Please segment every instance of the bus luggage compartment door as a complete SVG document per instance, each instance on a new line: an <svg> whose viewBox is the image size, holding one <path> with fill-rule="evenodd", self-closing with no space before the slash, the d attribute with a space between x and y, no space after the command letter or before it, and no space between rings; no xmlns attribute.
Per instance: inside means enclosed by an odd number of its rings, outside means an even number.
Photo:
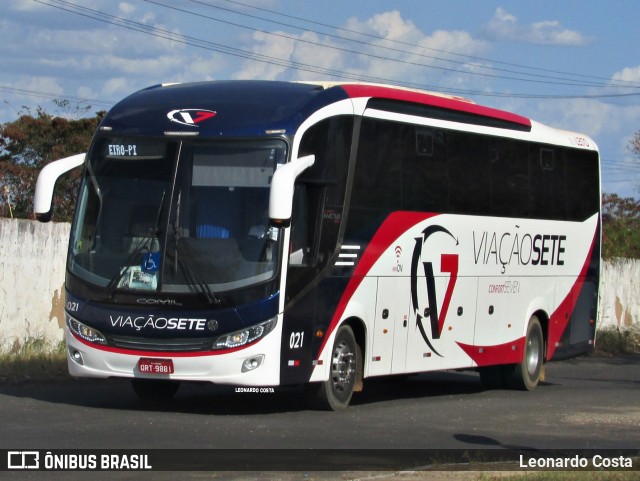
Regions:
<svg viewBox="0 0 640 481"><path fill-rule="evenodd" d="M375 317L374 322L372 348L368 357L369 367L368 374L372 376L404 372L405 368L409 310L410 302L410 282L408 277L380 277L378 280Z"/></svg>

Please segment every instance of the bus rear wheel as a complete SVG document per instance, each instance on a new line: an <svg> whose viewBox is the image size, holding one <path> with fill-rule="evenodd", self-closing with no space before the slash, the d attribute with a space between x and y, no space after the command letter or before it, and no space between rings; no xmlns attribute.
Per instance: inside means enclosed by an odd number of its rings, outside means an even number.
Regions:
<svg viewBox="0 0 640 481"><path fill-rule="evenodd" d="M537 386L542 376L544 359L544 338L541 324L537 316L534 315L530 318L527 330L523 359L519 364L504 367L508 369L505 377L509 388L531 391Z"/></svg>
<svg viewBox="0 0 640 481"><path fill-rule="evenodd" d="M346 325L339 328L332 349L329 380L319 383L312 383L307 386L307 398L312 407L330 410L341 410L347 407L351 399L357 379L358 367L362 361L361 348L357 343L352 328Z"/></svg>
<svg viewBox="0 0 640 481"><path fill-rule="evenodd" d="M177 381L145 379L132 379L131 384L134 391L139 398L146 401L167 401L173 398L177 391L180 385Z"/></svg>
<svg viewBox="0 0 640 481"><path fill-rule="evenodd" d="M542 377L544 357L544 339L540 321L538 317L534 315L530 318L525 339L525 348L522 361L517 364L487 366L479 368L480 378L484 387L491 389L509 388L529 391L534 389L537 385Z"/></svg>

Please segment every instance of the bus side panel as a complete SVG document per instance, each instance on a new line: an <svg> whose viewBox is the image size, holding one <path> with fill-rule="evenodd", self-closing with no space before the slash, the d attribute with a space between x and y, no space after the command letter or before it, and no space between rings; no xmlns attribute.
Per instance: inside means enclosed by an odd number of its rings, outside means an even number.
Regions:
<svg viewBox="0 0 640 481"><path fill-rule="evenodd" d="M309 382L313 370L317 364L318 353L325 335L329 335L328 329L333 313L349 279L341 277L328 277L323 279L315 286L308 289L292 302L285 306L282 335L281 352L281 384L286 385L299 384Z"/></svg>
<svg viewBox="0 0 640 481"><path fill-rule="evenodd" d="M594 349L596 330L596 321L598 309L599 263L600 258L599 233L597 233L595 243L586 277L581 277L578 282L578 286L574 289L571 301L575 303L567 325L559 340L555 342L553 346L548 346L548 360L558 360L573 357L589 352Z"/></svg>
<svg viewBox="0 0 640 481"><path fill-rule="evenodd" d="M581 249L586 253L584 263L577 277L572 283L570 279L562 278L558 279L556 291L557 308L550 316L547 338L547 360L555 360L568 358L591 351L594 345L599 284L600 262L600 219L594 216L590 221L586 221L581 225L588 227L591 221L595 220L596 224L593 233L593 237L582 235L583 240L591 238L590 248Z"/></svg>
<svg viewBox="0 0 640 481"><path fill-rule="evenodd" d="M280 380L282 385L297 384L307 382L311 374L312 362L313 322L310 321L315 318L317 289L310 289L304 294L291 306L286 306L283 317L283 324L281 346Z"/></svg>
<svg viewBox="0 0 640 481"><path fill-rule="evenodd" d="M378 277L377 284L376 307L373 322L373 326L369 331L371 339L369 353L365 358L366 372L368 376L388 375L394 373L402 373L405 369L407 350L407 337L409 330L410 300L409 277Z"/></svg>
<svg viewBox="0 0 640 481"><path fill-rule="evenodd" d="M473 343L478 283L478 278L469 276L458 277L455 281L440 272L433 279L435 299L429 300L428 289L428 281L421 275L416 280L418 291L418 309L412 310L409 320L409 333L407 347L405 372L410 373L472 367L475 363L459 345ZM446 314L444 308L446 293L450 287L451 297ZM437 314L438 322L429 314ZM439 263L433 267L441 268Z"/></svg>

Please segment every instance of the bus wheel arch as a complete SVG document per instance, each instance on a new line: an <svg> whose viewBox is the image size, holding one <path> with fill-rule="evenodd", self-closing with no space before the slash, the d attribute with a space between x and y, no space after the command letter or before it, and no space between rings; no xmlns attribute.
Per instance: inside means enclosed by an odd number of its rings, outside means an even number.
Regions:
<svg viewBox="0 0 640 481"><path fill-rule="evenodd" d="M544 343L543 350L544 361L546 362L548 359L548 342L549 336L548 338L549 326L549 317L547 313L542 310L538 310L532 315L537 316L540 323L542 331L542 335Z"/></svg>
<svg viewBox="0 0 640 481"><path fill-rule="evenodd" d="M480 375L482 384L487 388L492 389L510 388L529 391L534 389L540 381L544 381L544 363L546 359L549 318L544 311L538 310L531 314L527 323L524 335L524 347L522 359L519 363L511 364L486 366L479 368Z"/></svg>
<svg viewBox="0 0 640 481"><path fill-rule="evenodd" d="M356 320L349 319L341 324L336 330L336 334L331 349L328 369L329 373L328 379L322 382L309 384L305 387L308 402L311 407L327 410L343 410L349 405L353 392L362 390L363 360L363 348L364 326Z"/></svg>
<svg viewBox="0 0 640 481"><path fill-rule="evenodd" d="M346 320L343 324L350 326L354 334L356 343L359 347L356 366L356 377L354 385L354 392L360 392L363 390L364 368L364 361L366 354L366 330L364 322L361 319L353 317Z"/></svg>

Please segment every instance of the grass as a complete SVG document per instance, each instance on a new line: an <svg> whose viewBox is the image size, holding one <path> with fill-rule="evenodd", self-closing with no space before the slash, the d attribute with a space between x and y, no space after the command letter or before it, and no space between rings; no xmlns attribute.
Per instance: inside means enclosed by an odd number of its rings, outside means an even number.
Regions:
<svg viewBox="0 0 640 481"><path fill-rule="evenodd" d="M0 382L8 382L12 383L30 381L69 379L67 368L65 343L61 340L57 345L52 345L43 338L29 338L21 342L15 342L9 352L0 354Z"/></svg>
<svg viewBox="0 0 640 481"><path fill-rule="evenodd" d="M555 481L559 480L566 481L635 481L638 477L638 472L626 471L575 471L571 472L563 471L541 471L516 474L504 476L500 475L496 476L483 474L478 479L478 481L521 481L525 479L528 481Z"/></svg>
<svg viewBox="0 0 640 481"><path fill-rule="evenodd" d="M596 335L596 348L594 353L608 356L636 354L640 353L640 330L631 328L624 330L620 330L616 328L609 328L599 330Z"/></svg>
<svg viewBox="0 0 640 481"><path fill-rule="evenodd" d="M563 471L541 471L539 472L516 473L510 474L501 473L497 474L490 474L486 473L478 476L477 481L556 481L560 480L565 481L635 481L638 477L638 472L628 471L575 471L571 472Z"/></svg>

